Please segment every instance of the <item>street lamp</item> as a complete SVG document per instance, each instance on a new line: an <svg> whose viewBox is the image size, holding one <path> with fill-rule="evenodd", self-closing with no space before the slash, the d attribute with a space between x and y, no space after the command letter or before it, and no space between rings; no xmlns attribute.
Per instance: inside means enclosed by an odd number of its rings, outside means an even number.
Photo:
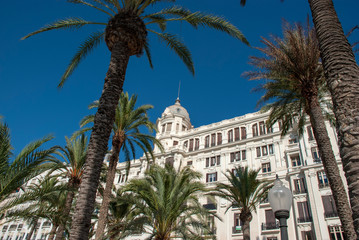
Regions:
<svg viewBox="0 0 359 240"><path fill-rule="evenodd" d="M291 207L292 201L293 196L290 190L284 186L281 180L280 181L277 174L275 182L274 180L274 185L271 189L268 194L268 199L271 207L275 215L275 217L280 221L281 240L288 240L287 224L287 220L289 217L289 211Z"/></svg>

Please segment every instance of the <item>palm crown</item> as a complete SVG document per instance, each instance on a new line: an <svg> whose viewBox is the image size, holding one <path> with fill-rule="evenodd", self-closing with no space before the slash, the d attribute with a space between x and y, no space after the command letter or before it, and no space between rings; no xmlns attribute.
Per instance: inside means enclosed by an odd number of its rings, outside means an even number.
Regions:
<svg viewBox="0 0 359 240"><path fill-rule="evenodd" d="M152 68L152 64L149 43L147 36L147 31L154 34L177 54L188 68L190 72L194 74L194 68L190 52L178 36L167 32L166 26L167 22L178 21L185 21L195 28L200 26L212 28L226 33L240 40L248 45L248 42L242 33L237 28L221 17L216 16L199 12L192 12L180 6L171 6L152 13L144 14L146 10L162 0L127 0L123 1L113 0L67 0L71 3L87 6L95 9L109 16L111 21L101 22L88 21L82 18L76 17L72 17L56 21L41 28L23 37L25 39L39 33L52 30L61 29L78 29L88 25L103 25L107 29L96 31L90 34L86 40L81 43L78 50L71 60L59 84L60 88L73 72L81 61L97 46L105 39L108 47L111 51L114 44L120 38L125 38L131 50L131 55L140 55L144 49ZM134 33L130 28L136 29L139 33ZM153 28L154 24L158 27L158 31ZM133 17L139 18L135 22ZM167 2L176 2L174 0Z"/></svg>

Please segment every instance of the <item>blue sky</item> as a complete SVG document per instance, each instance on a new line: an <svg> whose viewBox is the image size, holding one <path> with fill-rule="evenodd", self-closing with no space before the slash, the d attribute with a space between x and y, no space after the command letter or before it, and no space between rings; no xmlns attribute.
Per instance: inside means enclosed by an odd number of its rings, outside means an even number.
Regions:
<svg viewBox="0 0 359 240"><path fill-rule="evenodd" d="M26 144L33 140L38 139L48 134L52 134L56 137L47 146L64 145L64 137L69 136L78 129L80 119L89 113L87 109L88 104L99 98L108 66L110 54L104 44L97 48L79 67L62 89L56 88L59 80L69 61L80 43L91 31L100 27L84 28L79 31L56 31L44 33L23 41L19 38L49 23L67 17L82 17L88 20L106 21L107 16L89 8L68 3L64 0L3 1L0 11L0 24L2 32L0 40L0 113L11 129L12 142L17 152ZM201 28L194 30L186 24L169 24L168 31L180 35L192 53L196 72L194 78L175 54L153 36L149 37L152 50L154 69L151 69L145 57L131 57L126 76L124 90L138 95L138 104L152 104L155 108L149 112L152 121L156 121L166 107L173 104L177 96L179 81L181 81L180 103L189 111L192 124L196 127L256 111L256 102L260 96L250 92L259 82L249 82L240 76L252 68L247 64L249 55L258 55L258 51L220 32ZM198 10L223 16L242 31L252 46L260 46L260 36L268 37L270 34L281 35L282 20L304 22L310 11L307 1L303 0L248 0L246 7L241 7L238 0L215 1L211 0L183 0L176 3L194 11ZM357 13L359 6L359 0L336 0L334 3L345 32L359 23ZM354 33L349 39L359 41L359 33Z"/></svg>

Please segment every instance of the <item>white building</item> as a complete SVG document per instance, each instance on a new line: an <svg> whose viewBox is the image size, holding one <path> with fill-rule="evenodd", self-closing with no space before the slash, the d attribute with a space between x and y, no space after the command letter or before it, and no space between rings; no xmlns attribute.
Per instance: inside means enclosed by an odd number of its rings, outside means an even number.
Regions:
<svg viewBox="0 0 359 240"><path fill-rule="evenodd" d="M224 174L227 170L231 170L236 166L247 166L253 169L260 169L260 178L274 180L276 174L293 193L293 201L288 222L289 239L297 240L318 239L316 240L343 239L339 220L325 173L324 172L310 125L306 126L303 137L299 138L294 131L286 136L281 138L280 123L276 123L272 128L266 128L265 123L269 113L257 112L196 128L192 127L187 110L176 100L175 104L166 108L162 115L157 121L157 125L159 132L156 137L160 140L166 150L162 154L158 148L154 148L156 164L172 163L177 169L188 165L203 174L203 181L210 186L217 182L226 181ZM238 209L231 209L224 213L229 203L225 200L217 198L215 203L203 196L203 204L217 213L223 221L216 219L210 219L218 240L238 240L243 239L239 220ZM275 219L268 202L263 202L258 207L251 222L251 239L260 240L271 240L280 239L279 226ZM23 223L12 223L3 226L0 231L0 240L16 239L17 231ZM147 165L144 157L132 161L129 179L143 176ZM342 170L335 130L328 122L327 129L339 167ZM115 183L118 187L125 184L125 164L119 164L119 169L123 171L115 179ZM43 222L39 227L36 239L45 239L43 234L51 229ZM144 239L144 236L136 236L130 239Z"/></svg>

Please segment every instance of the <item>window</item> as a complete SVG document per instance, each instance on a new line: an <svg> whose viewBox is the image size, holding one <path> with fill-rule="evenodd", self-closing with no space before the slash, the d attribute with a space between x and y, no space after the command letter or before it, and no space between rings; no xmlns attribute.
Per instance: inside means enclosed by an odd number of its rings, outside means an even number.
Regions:
<svg viewBox="0 0 359 240"><path fill-rule="evenodd" d="M208 173L206 176L206 182L213 182L217 181L217 172L213 173Z"/></svg>
<svg viewBox="0 0 359 240"><path fill-rule="evenodd" d="M263 156L269 155L268 154L268 150L267 146L262 146L262 152Z"/></svg>
<svg viewBox="0 0 359 240"><path fill-rule="evenodd" d="M235 140L236 141L240 140L239 132L239 128L235 128L234 130Z"/></svg>
<svg viewBox="0 0 359 240"><path fill-rule="evenodd" d="M193 151L193 146L194 148L193 144L194 146L194 139L190 139L189 144L189 151Z"/></svg>
<svg viewBox="0 0 359 240"><path fill-rule="evenodd" d="M319 151L317 147L312 147L311 150L312 155L313 159L314 162L317 163L321 162L320 155Z"/></svg>
<svg viewBox="0 0 359 240"><path fill-rule="evenodd" d="M10 224L9 231L15 231L17 229L17 225L12 224L11 226Z"/></svg>
<svg viewBox="0 0 359 240"><path fill-rule="evenodd" d="M262 173L264 173L271 172L271 168L270 163L265 163L263 164L262 165Z"/></svg>
<svg viewBox="0 0 359 240"><path fill-rule="evenodd" d="M199 138L196 138L195 141L195 150L198 150L199 148Z"/></svg>
<svg viewBox="0 0 359 240"><path fill-rule="evenodd" d="M178 141L173 141L173 146L174 146L178 145Z"/></svg>
<svg viewBox="0 0 359 240"><path fill-rule="evenodd" d="M211 157L211 166L215 166L216 164L216 157Z"/></svg>
<svg viewBox="0 0 359 240"><path fill-rule="evenodd" d="M244 138L245 140L247 136L246 135L246 128L245 127L241 127L241 137L242 141Z"/></svg>
<svg viewBox="0 0 359 240"><path fill-rule="evenodd" d="M233 152L234 153L230 153L230 162L234 162L235 158L235 153Z"/></svg>
<svg viewBox="0 0 359 240"><path fill-rule="evenodd" d="M298 139L295 137L291 137L289 140L289 144L294 144L298 143Z"/></svg>
<svg viewBox="0 0 359 240"><path fill-rule="evenodd" d="M278 125L279 131L281 131L283 127L283 121L282 120L278 120Z"/></svg>
<svg viewBox="0 0 359 240"><path fill-rule="evenodd" d="M335 203L332 195L328 195L326 196L322 196L322 200L324 209L324 214L326 218L335 217L339 216L338 215Z"/></svg>
<svg viewBox="0 0 359 240"><path fill-rule="evenodd" d="M240 151L236 152L235 153L235 159L236 161L240 161L241 160L240 157Z"/></svg>
<svg viewBox="0 0 359 240"><path fill-rule="evenodd" d="M187 161L187 166L189 166L193 165L193 161Z"/></svg>
<svg viewBox="0 0 359 240"><path fill-rule="evenodd" d="M220 155L216 155L218 156L214 156L206 158L206 167L218 165L220 165Z"/></svg>
<svg viewBox="0 0 359 240"><path fill-rule="evenodd" d="M217 145L221 145L222 143L222 133L217 133Z"/></svg>
<svg viewBox="0 0 359 240"><path fill-rule="evenodd" d="M262 121L263 122L259 122L259 131L260 135L262 135L266 134L266 127L264 122Z"/></svg>
<svg viewBox="0 0 359 240"><path fill-rule="evenodd" d="M23 224L19 224L17 228L17 230L18 232L22 230L23 226Z"/></svg>
<svg viewBox="0 0 359 240"><path fill-rule="evenodd" d="M262 148L258 147L256 149L256 155L257 157L261 157L261 149Z"/></svg>
<svg viewBox="0 0 359 240"><path fill-rule="evenodd" d="M321 171L317 172L317 175L319 184L319 188L328 187L329 185L327 177L325 172L324 171Z"/></svg>
<svg viewBox="0 0 359 240"><path fill-rule="evenodd" d="M330 240L344 240L343 230L342 230L341 226L329 226L328 229L329 227Z"/></svg>
<svg viewBox="0 0 359 240"><path fill-rule="evenodd" d="M6 232L8 227L6 224L2 229L2 232Z"/></svg>
<svg viewBox="0 0 359 240"><path fill-rule="evenodd" d="M206 158L206 167L209 167L210 159L211 158Z"/></svg>
<svg viewBox="0 0 359 240"><path fill-rule="evenodd" d="M123 183L125 181L126 177L126 175L124 174L119 174L118 183Z"/></svg>
<svg viewBox="0 0 359 240"><path fill-rule="evenodd" d="M299 215L298 220L299 223L307 222L311 222L312 220L311 215L309 211L308 202L306 201L302 201L304 202L297 202L298 212Z"/></svg>
<svg viewBox="0 0 359 240"><path fill-rule="evenodd" d="M233 130L229 130L228 133L228 142L233 142Z"/></svg>
<svg viewBox="0 0 359 240"><path fill-rule="evenodd" d="M182 126L182 131L185 131L186 129L186 128L183 124Z"/></svg>
<svg viewBox="0 0 359 240"><path fill-rule="evenodd" d="M162 127L162 133L166 132L165 131L165 126L167 125L163 124Z"/></svg>
<svg viewBox="0 0 359 240"><path fill-rule="evenodd" d="M172 127L172 123L167 123L167 125L166 132L170 132Z"/></svg>
<svg viewBox="0 0 359 240"><path fill-rule="evenodd" d="M242 150L242 160L246 160L246 150Z"/></svg>
<svg viewBox="0 0 359 240"><path fill-rule="evenodd" d="M292 167L302 166L301 165L301 161L299 155L297 154L298 155L294 155L290 156L291 161L292 165Z"/></svg>
<svg viewBox="0 0 359 240"><path fill-rule="evenodd" d="M179 131L179 123L177 123L176 126L176 133L180 132Z"/></svg>
<svg viewBox="0 0 359 240"><path fill-rule="evenodd" d="M188 145L188 140L184 142L184 149L187 149Z"/></svg>
<svg viewBox="0 0 359 240"><path fill-rule="evenodd" d="M259 136L258 135L258 128L257 124L253 124L252 127L252 131L253 137Z"/></svg>
<svg viewBox="0 0 359 240"><path fill-rule="evenodd" d="M268 145L269 154L274 154L273 144L269 144L271 145Z"/></svg>
<svg viewBox="0 0 359 240"><path fill-rule="evenodd" d="M239 213L235 213L234 216L234 222L233 231L231 232L236 233L240 233L242 232L242 228L243 224L240 220L240 215Z"/></svg>
<svg viewBox="0 0 359 240"><path fill-rule="evenodd" d="M220 165L220 155L219 155L215 158L217 158L217 162L216 160L217 165Z"/></svg>
<svg viewBox="0 0 359 240"><path fill-rule="evenodd" d="M267 131L268 135L269 133L273 133L273 128L271 126L267 126Z"/></svg>
<svg viewBox="0 0 359 240"><path fill-rule="evenodd" d="M205 148L208 148L209 146L209 135L205 137Z"/></svg>
<svg viewBox="0 0 359 240"><path fill-rule="evenodd" d="M314 140L314 135L313 134L312 127L311 126L307 126L308 138L309 142L310 141Z"/></svg>
<svg viewBox="0 0 359 240"><path fill-rule="evenodd" d="M211 134L211 146L215 146L216 144L216 134Z"/></svg>
<svg viewBox="0 0 359 240"><path fill-rule="evenodd" d="M294 192L295 194L306 193L306 188L305 179L303 178L298 178L300 179L295 179L294 182L294 186L295 190Z"/></svg>
<svg viewBox="0 0 359 240"><path fill-rule="evenodd" d="M302 238L304 240L313 240L315 239L313 235L312 231L303 231L301 232Z"/></svg>
<svg viewBox="0 0 359 240"><path fill-rule="evenodd" d="M265 222L264 226L263 226L265 230L276 229L277 227L277 225L274 213L273 212L271 209L267 209L269 210L265 210Z"/></svg>
<svg viewBox="0 0 359 240"><path fill-rule="evenodd" d="M174 162L174 157L169 157L165 159L165 163L166 165L170 165L173 166Z"/></svg>

